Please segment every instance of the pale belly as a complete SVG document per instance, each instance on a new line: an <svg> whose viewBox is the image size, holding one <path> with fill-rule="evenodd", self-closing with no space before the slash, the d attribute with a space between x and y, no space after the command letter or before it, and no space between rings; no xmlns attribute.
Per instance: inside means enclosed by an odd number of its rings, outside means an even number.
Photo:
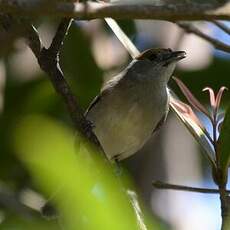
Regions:
<svg viewBox="0 0 230 230"><path fill-rule="evenodd" d="M160 105L162 106L151 104L143 107L137 102L132 104L113 100L109 99L109 103L113 102L113 106L109 105L106 100L102 102L96 106L92 110L88 115L88 119L93 122L94 126L94 131L100 142L106 154L109 159L114 159L121 160L128 157L136 152L144 145L151 135L158 123L164 115L167 106L167 102ZM126 106L128 104L131 106Z"/></svg>

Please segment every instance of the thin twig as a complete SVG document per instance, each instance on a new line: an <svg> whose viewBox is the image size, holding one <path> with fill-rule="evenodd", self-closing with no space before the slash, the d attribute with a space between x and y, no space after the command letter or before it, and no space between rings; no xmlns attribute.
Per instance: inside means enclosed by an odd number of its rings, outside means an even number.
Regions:
<svg viewBox="0 0 230 230"><path fill-rule="evenodd" d="M177 25L186 31L186 32L195 34L196 35L202 38L210 43L217 49L230 53L230 45L229 45L218 40L214 38L213 38L199 30L199 29L192 25L187 23L177 23Z"/></svg>
<svg viewBox="0 0 230 230"><path fill-rule="evenodd" d="M160 181L156 181L152 183L153 186L158 189L167 189L183 191L190 192L206 193L213 194L218 194L220 192L219 189L215 189L203 188L194 187L179 185L172 184L166 183ZM226 190L227 193L230 193L230 190Z"/></svg>
<svg viewBox="0 0 230 230"><path fill-rule="evenodd" d="M34 53L35 57L39 57L42 49L43 47L42 43L39 36L38 32L35 27L29 24L25 23L26 33L24 33L24 37L28 38L27 39L28 46L29 46L33 53Z"/></svg>
<svg viewBox="0 0 230 230"><path fill-rule="evenodd" d="M78 1L73 2L67 1L56 1L32 0L28 1L16 0L0 0L0 6L1 12L17 14L25 16L26 15L43 15L50 16L69 17L83 20L88 19L103 18L110 17L116 19L157 19L174 21L177 20L210 20L214 19L219 20L230 20L230 15L229 13L230 3L195 3L191 1L184 3L178 2L178 4L170 3L159 5L158 1L153 1L150 3L142 2L144 3L133 4L123 3L122 1L114 3L99 3L91 1L83 2L79 3Z"/></svg>
<svg viewBox="0 0 230 230"><path fill-rule="evenodd" d="M57 29L56 33L49 48L44 47L37 31L28 21L18 17L14 17L5 15L0 15L0 22L8 26L6 28L8 33L14 32L13 28L15 27L21 28L21 36L25 37L27 41L29 46L37 59L41 69L46 72L52 84L56 91L63 99L67 107L72 120L75 127L82 135L88 138L92 143L96 144L102 152L102 148L100 144L92 130L91 123L87 121L73 93L64 76L59 64L59 53L65 37L67 33L72 20L72 19L63 18Z"/></svg>
<svg viewBox="0 0 230 230"><path fill-rule="evenodd" d="M88 122L84 116L83 112L78 104L76 99L71 90L70 87L65 79L62 71L59 64L59 53L65 37L72 21L72 19L63 18L57 29L56 33L49 48L47 49L44 47L42 48L40 53L34 52L34 53L38 60L39 65L44 72L46 72L54 87L56 91L64 100L76 129L83 135L87 137L90 141L98 146L102 151L102 148L97 138L93 132L91 126L90 122ZM35 43L31 41L31 35L30 38L30 48L34 51L33 45ZM38 39L35 40L38 42ZM34 35L35 38L35 32Z"/></svg>
<svg viewBox="0 0 230 230"><path fill-rule="evenodd" d="M212 20L212 23L219 27L219 28L225 32L230 35L230 27L226 26L224 23L214 20Z"/></svg>
<svg viewBox="0 0 230 230"><path fill-rule="evenodd" d="M67 35L69 28L71 25L72 19L67 18L63 18L63 19L60 23L58 27L55 35L49 48L49 50L53 52L54 55L58 55L63 44L65 36Z"/></svg>

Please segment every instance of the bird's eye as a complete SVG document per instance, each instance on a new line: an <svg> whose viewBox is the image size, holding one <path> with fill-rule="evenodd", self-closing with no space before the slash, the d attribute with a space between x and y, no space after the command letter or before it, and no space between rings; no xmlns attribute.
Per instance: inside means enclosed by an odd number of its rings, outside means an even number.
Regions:
<svg viewBox="0 0 230 230"><path fill-rule="evenodd" d="M153 53L150 54L152 55L149 55L148 59L151 61L155 60L157 58L157 54Z"/></svg>

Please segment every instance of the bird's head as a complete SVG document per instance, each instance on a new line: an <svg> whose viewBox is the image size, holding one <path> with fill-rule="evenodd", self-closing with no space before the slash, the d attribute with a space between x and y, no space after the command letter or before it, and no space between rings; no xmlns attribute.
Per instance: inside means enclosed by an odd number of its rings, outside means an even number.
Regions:
<svg viewBox="0 0 230 230"><path fill-rule="evenodd" d="M151 48L153 49L148 49L143 52L138 56L135 58L138 60L146 60L146 59L156 64L160 64L164 66L166 66L170 64L178 61L186 57L186 52L184 51L172 51L171 49L159 48Z"/></svg>
<svg viewBox="0 0 230 230"><path fill-rule="evenodd" d="M171 76L172 75L178 61L186 57L186 52L184 51L172 51L171 49L157 48L151 48L153 49L149 49L143 52L138 56L137 55L136 60L147 60L151 62L154 70L160 72L163 78L167 81L168 81Z"/></svg>

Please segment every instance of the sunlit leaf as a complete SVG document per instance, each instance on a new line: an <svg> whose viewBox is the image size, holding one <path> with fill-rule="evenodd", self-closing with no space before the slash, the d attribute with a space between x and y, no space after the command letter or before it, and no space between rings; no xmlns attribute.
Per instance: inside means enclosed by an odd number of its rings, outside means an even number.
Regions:
<svg viewBox="0 0 230 230"><path fill-rule="evenodd" d="M204 132L205 128L200 121L189 105L186 104L178 100L171 99L170 103L174 105L174 106L177 110L179 112L185 117L188 119L192 120L194 124L195 122Z"/></svg>
<svg viewBox="0 0 230 230"><path fill-rule="evenodd" d="M208 91L209 93L210 104L212 108L213 111L217 110L216 109L216 102L215 95L213 89L209 87L206 87L202 90L204 91Z"/></svg>
<svg viewBox="0 0 230 230"><path fill-rule="evenodd" d="M193 113L190 107L184 103L178 100L172 95L170 95L170 108L174 111L177 116L187 128L204 150L203 152L214 168L215 167L216 167L215 161L214 161L213 157L215 154L213 147L209 140L204 128L203 127L197 120L199 118L195 118L195 114L191 114Z"/></svg>
<svg viewBox="0 0 230 230"><path fill-rule="evenodd" d="M128 195L123 185L126 183L114 175L112 167L97 154L79 135L77 136L79 144L77 150L74 147L74 136L72 132L65 127L45 117L34 116L25 118L18 126L15 135L15 147L21 160L25 163L32 175L34 180L39 187L50 196L56 194L53 200L57 207L63 220L63 225L68 229L85 229L96 229L105 230L110 229L112 230L141 229Z"/></svg>
<svg viewBox="0 0 230 230"><path fill-rule="evenodd" d="M2 180L11 181L10 184L16 186L25 183L25 177L26 173L22 165L18 160L13 153L12 146L9 141L12 137L11 129L13 124L17 123L19 117L32 113L37 113L52 114L61 118L63 115L64 106L62 106L62 102L59 97L56 96L53 89L51 85L43 75L44 79L40 79L38 76L30 77L34 79L32 80L23 82L23 83L14 82L12 79L18 78L15 76L10 79L10 75L7 75L8 79L4 90L4 108L0 115L0 176ZM3 100L1 92L0 94L0 102L2 98Z"/></svg>
<svg viewBox="0 0 230 230"><path fill-rule="evenodd" d="M222 111L221 113L217 114L216 120L217 124L217 129L220 134L221 130L223 123L225 115L224 111L223 113Z"/></svg>
<svg viewBox="0 0 230 230"><path fill-rule="evenodd" d="M224 86L222 86L219 90L216 97L216 113L217 113L220 106L220 104L223 92L225 92L223 91L228 89Z"/></svg>
<svg viewBox="0 0 230 230"><path fill-rule="evenodd" d="M220 136L218 140L218 154L220 154L220 160L221 168L223 169L224 173L227 173L227 171L230 161L230 105L225 114L225 116L222 126L221 124Z"/></svg>
<svg viewBox="0 0 230 230"><path fill-rule="evenodd" d="M225 114L226 113L222 112L218 114L217 117L217 122L219 122L224 119Z"/></svg>
<svg viewBox="0 0 230 230"><path fill-rule="evenodd" d="M137 194L134 191L128 190L127 193L130 198L131 203L135 211L135 212L139 226L140 229L143 230L147 230L147 227L146 227L142 211L141 210L140 205L137 198Z"/></svg>
<svg viewBox="0 0 230 230"><path fill-rule="evenodd" d="M183 93L185 97L186 97L188 101L194 108L203 113L208 117L211 119L211 117L208 111L195 97L183 82L179 79L175 77L173 77L173 78Z"/></svg>
<svg viewBox="0 0 230 230"><path fill-rule="evenodd" d="M5 219L1 220L1 225L0 223L1 228L0 229L3 230L45 230L63 230L62 226L58 223L55 221L46 221L45 219L39 218L28 219L17 217L19 216L15 216L9 215L7 212L7 216Z"/></svg>

